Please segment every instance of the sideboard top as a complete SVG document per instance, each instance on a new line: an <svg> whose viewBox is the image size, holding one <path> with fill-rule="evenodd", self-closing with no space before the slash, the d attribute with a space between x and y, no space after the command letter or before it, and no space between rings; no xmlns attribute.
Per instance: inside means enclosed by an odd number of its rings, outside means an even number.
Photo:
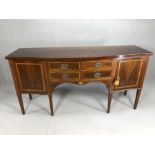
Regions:
<svg viewBox="0 0 155 155"><path fill-rule="evenodd" d="M129 56L144 55L152 55L152 52L150 52L137 46L133 45L129 45L127 46L100 46L92 47L94 46L84 47L60 47L42 48L20 48L13 52L7 56L6 55L6 59L79 59L77 58L81 59L98 58L112 57L113 58Z"/></svg>

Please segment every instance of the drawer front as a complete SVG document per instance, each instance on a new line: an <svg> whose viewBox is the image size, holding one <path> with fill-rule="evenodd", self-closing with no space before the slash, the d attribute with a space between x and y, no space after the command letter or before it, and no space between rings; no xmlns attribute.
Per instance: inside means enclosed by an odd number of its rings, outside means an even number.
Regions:
<svg viewBox="0 0 155 155"><path fill-rule="evenodd" d="M94 72L84 71L83 74L83 79L86 79L84 80L89 79L100 80L107 79L111 78L112 74L112 71L111 70L107 70L105 71L95 71L97 72L93 71Z"/></svg>
<svg viewBox="0 0 155 155"><path fill-rule="evenodd" d="M82 69L85 70L89 70L96 69L94 70L99 69L111 69L112 67L112 60L101 60L97 61L88 61L82 62Z"/></svg>
<svg viewBox="0 0 155 155"><path fill-rule="evenodd" d="M80 76L80 73L79 72L71 73L65 72L67 73L63 73L59 72L61 73L50 73L50 77L52 81L59 80L66 80L64 81L69 80L79 80Z"/></svg>
<svg viewBox="0 0 155 155"><path fill-rule="evenodd" d="M78 62L49 62L49 68L53 70L79 70L80 68L80 63Z"/></svg>

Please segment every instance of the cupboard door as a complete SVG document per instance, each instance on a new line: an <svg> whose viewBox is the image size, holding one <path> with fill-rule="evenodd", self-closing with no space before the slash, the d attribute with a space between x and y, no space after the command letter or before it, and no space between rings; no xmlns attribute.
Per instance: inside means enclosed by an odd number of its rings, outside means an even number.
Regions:
<svg viewBox="0 0 155 155"><path fill-rule="evenodd" d="M116 84L116 88L114 89L119 89L134 88L138 87L140 80L141 74L143 63L143 58L139 58L135 59L128 59L118 60L118 64L117 75L116 75L119 81L119 84Z"/></svg>
<svg viewBox="0 0 155 155"><path fill-rule="evenodd" d="M18 78L21 91L28 92L28 91L35 92L45 92L46 90L46 76L45 67L44 63L36 62L38 63L24 62L26 63L20 62L22 63L16 63L16 69Z"/></svg>

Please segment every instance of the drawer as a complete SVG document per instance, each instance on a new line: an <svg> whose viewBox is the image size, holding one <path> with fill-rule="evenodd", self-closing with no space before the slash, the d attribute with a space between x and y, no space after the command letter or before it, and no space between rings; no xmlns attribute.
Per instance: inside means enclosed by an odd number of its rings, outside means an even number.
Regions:
<svg viewBox="0 0 155 155"><path fill-rule="evenodd" d="M112 74L112 70L107 70L105 71L95 71L97 72L93 71L93 72L88 71L84 71L82 75L83 75L83 79L86 79L84 80L89 79L99 79L97 80L107 78L111 78Z"/></svg>
<svg viewBox="0 0 155 155"><path fill-rule="evenodd" d="M49 67L50 69L63 70L79 70L80 68L80 63L78 62L49 62Z"/></svg>
<svg viewBox="0 0 155 155"><path fill-rule="evenodd" d="M92 61L88 61L82 62L82 69L84 70L99 69L103 69L112 68L112 60L110 60L106 59L106 60Z"/></svg>
<svg viewBox="0 0 155 155"><path fill-rule="evenodd" d="M71 73L66 72L65 74L65 72L63 73L59 72L61 73L58 72L56 73L50 73L50 76L51 80L78 80L80 77L80 73L79 72Z"/></svg>

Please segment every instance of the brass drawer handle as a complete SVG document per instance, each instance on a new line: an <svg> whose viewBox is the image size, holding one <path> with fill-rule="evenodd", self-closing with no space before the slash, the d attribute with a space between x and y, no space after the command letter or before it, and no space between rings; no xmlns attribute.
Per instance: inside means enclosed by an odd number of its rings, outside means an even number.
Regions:
<svg viewBox="0 0 155 155"><path fill-rule="evenodd" d="M115 81L114 84L114 85L118 86L120 82L120 76L117 76Z"/></svg>
<svg viewBox="0 0 155 155"><path fill-rule="evenodd" d="M101 77L101 73L94 73L94 78L98 78Z"/></svg>
<svg viewBox="0 0 155 155"><path fill-rule="evenodd" d="M96 69L97 68L98 68L102 67L102 63L98 62L95 64Z"/></svg>
<svg viewBox="0 0 155 155"><path fill-rule="evenodd" d="M61 64L60 68L63 69L68 69L68 64Z"/></svg>
<svg viewBox="0 0 155 155"><path fill-rule="evenodd" d="M62 79L68 79L69 75L69 74L64 73L63 75L62 73Z"/></svg>

